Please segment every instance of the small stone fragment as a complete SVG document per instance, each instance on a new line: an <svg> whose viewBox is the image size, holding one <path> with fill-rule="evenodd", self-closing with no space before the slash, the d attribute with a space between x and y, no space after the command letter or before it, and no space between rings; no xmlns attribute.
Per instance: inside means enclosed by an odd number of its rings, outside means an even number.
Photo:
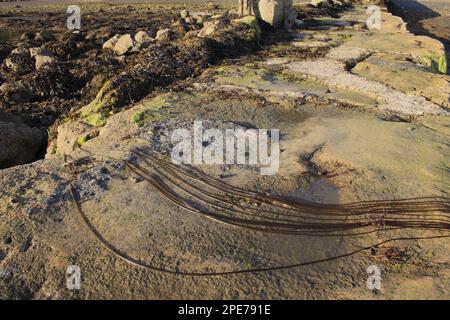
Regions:
<svg viewBox="0 0 450 320"><path fill-rule="evenodd" d="M155 40L160 41L169 41L173 39L173 37L172 33L170 29L162 29L158 31L156 36L155 39Z"/></svg>

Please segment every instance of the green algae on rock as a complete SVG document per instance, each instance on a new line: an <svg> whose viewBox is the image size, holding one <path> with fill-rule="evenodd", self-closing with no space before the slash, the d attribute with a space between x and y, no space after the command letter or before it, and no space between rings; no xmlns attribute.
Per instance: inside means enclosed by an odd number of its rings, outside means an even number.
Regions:
<svg viewBox="0 0 450 320"><path fill-rule="evenodd" d="M253 33L251 37L256 44L259 45L261 40L262 32L261 28L259 25L257 18L253 16L248 16L238 19L234 20L234 22L247 24L251 29Z"/></svg>

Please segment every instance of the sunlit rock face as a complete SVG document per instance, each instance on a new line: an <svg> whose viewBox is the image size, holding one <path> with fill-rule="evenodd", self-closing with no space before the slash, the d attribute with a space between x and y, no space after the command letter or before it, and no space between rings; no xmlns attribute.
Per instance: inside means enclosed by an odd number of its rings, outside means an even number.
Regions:
<svg viewBox="0 0 450 320"><path fill-rule="evenodd" d="M293 6L293 0L240 0L240 7L239 12L243 15L255 15L276 28L290 28L290 26L295 20Z"/></svg>
<svg viewBox="0 0 450 320"><path fill-rule="evenodd" d="M282 24L284 16L284 1L280 0L260 0L259 3L259 13L261 18L275 27L280 27Z"/></svg>

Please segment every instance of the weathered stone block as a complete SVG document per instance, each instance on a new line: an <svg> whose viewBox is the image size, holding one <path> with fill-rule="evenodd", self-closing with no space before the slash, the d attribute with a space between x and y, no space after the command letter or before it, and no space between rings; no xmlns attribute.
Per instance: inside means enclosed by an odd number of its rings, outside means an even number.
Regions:
<svg viewBox="0 0 450 320"><path fill-rule="evenodd" d="M253 15L263 20L271 25L276 28L290 29L295 22L297 15L293 7L293 0L240 0L239 6L239 12L242 16L249 15Z"/></svg>

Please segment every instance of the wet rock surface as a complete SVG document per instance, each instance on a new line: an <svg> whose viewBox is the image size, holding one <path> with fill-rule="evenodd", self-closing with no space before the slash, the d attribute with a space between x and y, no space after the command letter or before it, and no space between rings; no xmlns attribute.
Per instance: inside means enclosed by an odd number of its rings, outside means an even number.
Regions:
<svg viewBox="0 0 450 320"><path fill-rule="evenodd" d="M160 20L166 10L150 11L141 17L132 6L119 9L136 18L132 25L126 18L112 28L100 18L100 28L75 34L66 32L55 35L68 40L47 40L33 36L4 49L6 57L27 62L15 71L2 64L2 90L8 98L2 106L6 111L29 113L29 121L52 127L54 134L45 160L0 171L0 268L13 271L12 280L0 293L9 298L180 298L271 299L316 298L346 298L443 297L449 287L448 241L411 241L395 243L393 250L404 252L408 259L393 260L382 254L369 252L330 262L281 271L226 276L193 278L166 274L139 268L123 261L100 245L82 222L71 196L70 185L76 190L83 210L102 235L122 251L142 261L173 270L218 272L224 270L256 268L321 259L369 245L389 237L434 234L429 231L382 231L358 238L297 236L266 234L230 227L185 211L174 205L144 180L126 170L121 160L137 161L130 151L138 147L157 152L162 157L169 156L172 149L171 133L176 129L191 130L194 120L203 120L205 128L279 128L281 135L280 170L275 176L261 176L257 167L246 165L197 166L200 170L231 185L264 193L323 203L345 203L365 200L398 199L420 196L449 196L448 106L439 87L445 88L446 75L433 73L428 56L443 53L443 44L425 37L417 37L401 29L370 31L360 26L366 19L365 6L309 5L296 6L299 18L308 18L302 27L290 33L272 33L262 25L259 31L251 24L233 22L235 17L217 9L219 27L206 37L185 36L184 32L198 32L206 26L196 21L212 19L200 13L206 8L172 9L175 26ZM136 35L143 30L152 38L164 27L174 31L174 41L151 41L137 51L118 56L106 42L117 34L138 42ZM367 266L375 263L383 269L383 290L376 294L366 290ZM82 290L70 291L63 288L66 267L76 264L83 272ZM36 70L30 52L21 47L49 49L58 61ZM435 85L422 86L406 79L409 72L419 74ZM398 288L415 288L406 294ZM191 31L184 31L182 17ZM106 17L111 17L110 10L103 8ZM396 19L386 13L385 20ZM96 20L88 15L87 22Z"/></svg>

